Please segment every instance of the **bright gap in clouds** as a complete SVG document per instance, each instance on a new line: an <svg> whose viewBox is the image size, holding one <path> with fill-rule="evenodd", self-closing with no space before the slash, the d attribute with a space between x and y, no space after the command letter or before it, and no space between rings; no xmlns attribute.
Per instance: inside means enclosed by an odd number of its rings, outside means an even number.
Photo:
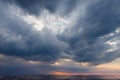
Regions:
<svg viewBox="0 0 120 80"><path fill-rule="evenodd" d="M69 26L70 22L67 18L60 16L59 15L50 13L49 11L45 9L45 10L42 11L42 12L38 17L33 15L28 15L24 17L25 22L28 24L32 25L33 27L34 28L38 31L42 31L43 29L47 29L51 30L51 32L55 33L53 34L62 33L63 32L65 28Z"/></svg>
<svg viewBox="0 0 120 80"><path fill-rule="evenodd" d="M45 9L42 9L41 13L37 16L28 14L23 17L23 19L27 24L32 25L33 29L38 30L36 31L41 31L45 29L51 30L50 31L54 34L60 34L64 32L66 28L69 29L76 25L79 18L81 18L85 16L85 8L87 7L88 3L86 4L82 4L81 2L81 5L76 5L76 6L69 14L65 15L64 16L65 10L66 9L62 7L67 7L65 2L68 2L66 1L61 1L61 4L63 5L59 5L57 8L55 13L51 13L50 11L44 8Z"/></svg>

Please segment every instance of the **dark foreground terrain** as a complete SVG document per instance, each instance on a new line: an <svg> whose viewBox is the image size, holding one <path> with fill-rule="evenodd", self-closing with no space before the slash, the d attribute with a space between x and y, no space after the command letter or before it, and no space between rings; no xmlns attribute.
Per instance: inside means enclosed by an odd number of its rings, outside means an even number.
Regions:
<svg viewBox="0 0 120 80"><path fill-rule="evenodd" d="M109 75L110 76L106 75L108 76L98 75L76 75L70 76L72 75L68 76L69 75L64 76L66 75L62 76L64 75L60 76L46 75L41 75L37 76L0 76L0 80L120 80L120 76L115 75L117 76Z"/></svg>

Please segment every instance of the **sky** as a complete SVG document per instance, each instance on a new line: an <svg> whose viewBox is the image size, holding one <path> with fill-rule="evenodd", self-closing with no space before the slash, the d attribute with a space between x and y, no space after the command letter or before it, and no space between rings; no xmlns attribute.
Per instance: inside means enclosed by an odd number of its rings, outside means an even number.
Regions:
<svg viewBox="0 0 120 80"><path fill-rule="evenodd" d="M0 75L57 75L69 75L98 74L120 74L120 10L120 0L0 0Z"/></svg>

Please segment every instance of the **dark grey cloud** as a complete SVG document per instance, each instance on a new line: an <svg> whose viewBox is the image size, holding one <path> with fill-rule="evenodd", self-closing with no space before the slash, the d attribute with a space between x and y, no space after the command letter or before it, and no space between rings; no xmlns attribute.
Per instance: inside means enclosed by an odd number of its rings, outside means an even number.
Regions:
<svg viewBox="0 0 120 80"><path fill-rule="evenodd" d="M104 1L98 0L99 1L93 0L92 1L86 0L88 1L78 0L72 1L72 0L64 2L64 0L60 1L54 0L50 1L46 0L40 0L36 1L32 0L31 1L27 0L17 0L7 1L9 0L4 1L2 0L0 3L0 11L1 9L0 16L0 42L1 40L0 49L0 53L5 55L14 56L30 60L51 61L55 61L58 59L62 58L66 58L66 56L64 55L68 55L67 58L72 59L78 62L89 62L92 64L99 64L109 62L115 59L120 57L119 54L119 50L120 46L116 45L114 46L118 46L116 50L110 51L110 49L114 47L113 46L106 42L110 40L118 44L119 38L119 32L117 33L114 32L120 27L119 20L119 15L120 13L119 8L120 8L119 4L119 0L110 1L108 0ZM43 24L49 24L44 26L45 28L42 29L42 31L36 30L33 27L37 24L37 19L42 19L41 22L46 22ZM55 30L59 29L58 24L61 28L64 24L65 28L64 30L61 34L52 31ZM54 26L54 22L53 24L48 21L50 21L58 19L60 17L60 19L56 22L55 26L57 24L56 29ZM70 25L66 27L67 22L67 20ZM49 18L45 16L54 16L51 18ZM74 22L69 23L70 19ZM114 33L114 35L110 36L111 33ZM72 10L74 14L70 15L72 12ZM54 28L50 29L49 26ZM62 11L62 14L58 13ZM43 18L41 18L41 15L43 15ZM74 21L76 18L76 24ZM72 18L69 19L68 17L72 17ZM44 12L44 8L45 10L47 12ZM59 17L56 18L56 16L60 16ZM30 23L33 21L35 23ZM43 25L42 23L38 25ZM43 20L45 19L46 21ZM52 20L47 20L50 19ZM45 27L48 26L47 28Z"/></svg>
<svg viewBox="0 0 120 80"><path fill-rule="evenodd" d="M11 1L7 0L2 0L2 2L13 4L15 4L19 6L23 9L30 13L31 14L33 14L38 15L41 11L43 8L47 8L48 9L52 12L56 11L55 10L55 7L58 3L60 1L53 0L49 1L49 0L44 1L46 0L36 0L38 1L34 0L30 0L32 1L26 0L9 0Z"/></svg>
<svg viewBox="0 0 120 80"><path fill-rule="evenodd" d="M105 0L107 1L103 1L97 0L99 1L94 1L89 5L88 6L86 10L86 13L84 17L79 19L77 24L69 31L72 33L67 33L68 30L66 28L66 34L68 35L60 35L61 40L65 41L66 42L70 45L70 48L66 50L66 53L70 53L68 54L75 56L72 58L76 61L81 62L89 62L93 64L98 64L112 61L113 60L120 57L119 54L119 50L118 50L120 47L117 46L117 51L107 52L105 52L110 46L104 43L106 42L106 41L117 37L118 38L120 37L115 35L119 35L119 33L114 35L114 37L112 36L113 37L109 36L109 35L110 33L114 33L116 29L120 27L119 20L120 19L119 17L120 13L119 8L120 8L118 0L113 1ZM109 37L109 38L104 37L106 35L108 35ZM72 36L67 36L70 34L72 34ZM101 39L103 36L104 38ZM116 44L118 44L117 42Z"/></svg>
<svg viewBox="0 0 120 80"><path fill-rule="evenodd" d="M57 39L55 35L51 33L49 29L44 29L43 32L35 31L31 26L31 25L26 24L21 18L24 16L22 12L19 13L19 10L16 5L12 5L6 4L1 2L0 9L1 10L0 15L1 18L0 23L0 42L1 40L0 49L0 53L3 53L7 55L22 57L27 59L31 59L32 56L32 59L36 60L49 61L53 61L60 57L59 53L63 50L66 45L65 43L58 40ZM18 14L17 12L16 10L18 10Z"/></svg>
<svg viewBox="0 0 120 80"><path fill-rule="evenodd" d="M36 0L38 1L34 0L30 0L32 1L26 0L9 0L11 1L7 0L2 0L3 2L8 3L15 4L19 6L23 9L31 14L38 15L39 15L44 8L48 9L50 12L54 13L56 10L58 6L61 2L66 2L63 0L58 1L56 0ZM66 0L67 3L64 5L68 5L66 7L66 14L69 13L73 8L74 10L75 5L78 0L72 1L74 0Z"/></svg>
<svg viewBox="0 0 120 80"><path fill-rule="evenodd" d="M86 19L87 19L86 22L88 22L87 25L88 26L90 27L85 28L85 31L88 31L84 33L86 34L84 35L89 38L93 38L93 39L104 35L109 34L109 33L114 31L117 27L119 27L120 24L119 23L120 17L119 19L120 11L117 10L120 9L119 2L118 0L112 1L105 0L107 1L105 1L101 1L98 3L96 3L96 4L89 7L87 12L88 12L89 15L88 15Z"/></svg>
<svg viewBox="0 0 120 80"><path fill-rule="evenodd" d="M53 0L49 1L49 0L44 1L46 0L36 0L38 1L33 0L29 1L30 0L14 0L14 2L24 9L30 13L37 14L39 14L42 9L45 8L46 8L52 12L56 11L55 10L55 6L56 7L59 1Z"/></svg>

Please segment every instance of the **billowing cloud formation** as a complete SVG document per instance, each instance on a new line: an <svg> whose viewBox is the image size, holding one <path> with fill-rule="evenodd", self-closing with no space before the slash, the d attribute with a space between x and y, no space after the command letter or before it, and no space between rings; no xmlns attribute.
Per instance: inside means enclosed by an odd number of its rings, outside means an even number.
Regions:
<svg viewBox="0 0 120 80"><path fill-rule="evenodd" d="M59 53L67 46L64 42L60 41L57 39L55 34L51 33L51 31L47 28L42 29L42 31L37 31L41 28L45 26L43 25L47 23L40 23L38 22L36 16L34 20L34 16L31 16L22 10L22 9L15 5L5 4L8 6L5 6L2 2L1 4L1 11L2 9L1 16L0 14L2 21L1 19L0 30L1 42L0 49L0 53L3 53L9 55L21 57L28 59L39 60L47 61L51 61L55 60L60 56ZM46 15L48 15L47 13ZM47 24L46 26L48 26Z"/></svg>
<svg viewBox="0 0 120 80"><path fill-rule="evenodd" d="M41 0L37 2L33 0L31 0L31 2L27 0L13 0L10 2L6 1L1 1L0 4L0 37L1 44L0 45L0 53L6 55L14 56L22 58L31 60L46 61L50 62L55 61L62 58L65 59L71 59L78 62L87 62L93 64L99 64L109 62L115 59L120 57L119 48L120 50L119 41L120 29L119 18L120 14L119 9L120 7L118 3L120 2L119 0L109 1L110 0L103 1L97 0L99 1L93 0L89 1L89 0L86 1L82 0L74 0L76 1L69 0L63 1L65 0L58 1L52 0L51 2L47 0L46 2ZM72 5L68 5L71 4L72 2ZM30 5L33 4L32 6Z"/></svg>

